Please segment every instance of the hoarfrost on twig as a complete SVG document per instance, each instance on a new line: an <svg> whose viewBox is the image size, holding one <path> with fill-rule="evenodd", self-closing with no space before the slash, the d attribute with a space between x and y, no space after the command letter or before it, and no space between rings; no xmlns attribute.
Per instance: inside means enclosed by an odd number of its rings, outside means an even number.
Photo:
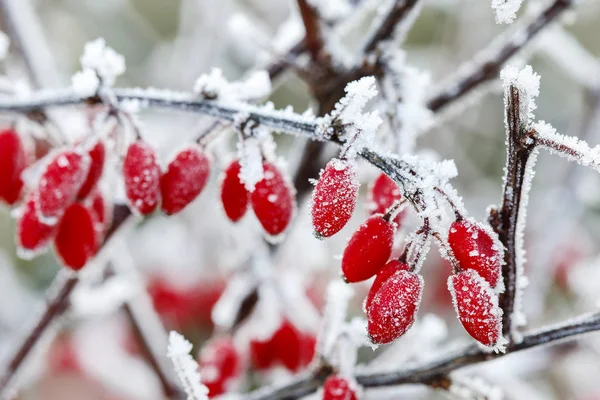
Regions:
<svg viewBox="0 0 600 400"><path fill-rule="evenodd" d="M172 361L175 370L182 384L187 395L187 400L208 400L208 388L201 383L201 377L198 371L198 364L190 354L193 348L192 344L181 335L174 331L169 332L169 341L167 355Z"/></svg>

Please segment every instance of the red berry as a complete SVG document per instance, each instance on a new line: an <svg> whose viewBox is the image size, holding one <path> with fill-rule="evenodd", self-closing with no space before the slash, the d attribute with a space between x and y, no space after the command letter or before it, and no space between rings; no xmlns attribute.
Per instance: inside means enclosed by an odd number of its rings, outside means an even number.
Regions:
<svg viewBox="0 0 600 400"><path fill-rule="evenodd" d="M112 203L106 201L101 191L97 190L91 194L87 204L87 206L91 211L97 226L97 229L101 234L103 236L109 228L112 222Z"/></svg>
<svg viewBox="0 0 600 400"><path fill-rule="evenodd" d="M271 340L271 339L264 341L252 340L250 343L250 351L252 364L256 370L262 370L267 369L273 366L276 361L276 352L277 350Z"/></svg>
<svg viewBox="0 0 600 400"><path fill-rule="evenodd" d="M57 222L62 216L67 208L74 202L81 187L87 175L90 164L89 156L73 149L67 149L58 152L51 156L50 160L45 167L39 180L36 208L42 220L52 224Z"/></svg>
<svg viewBox="0 0 600 400"><path fill-rule="evenodd" d="M125 184L126 195L130 205L142 215L147 215L155 210L160 200L160 168L158 163L156 154L152 147L143 141L139 140L129 146L123 162L123 173Z"/></svg>
<svg viewBox="0 0 600 400"><path fill-rule="evenodd" d="M160 179L162 202L162 209L168 216L179 212L195 199L202 191L207 181L210 174L210 162L200 146L196 145L192 145L178 152L172 161L168 164L167 169Z"/></svg>
<svg viewBox="0 0 600 400"><path fill-rule="evenodd" d="M90 158L90 164L86 179L82 185L77 196L78 199L85 199L92 191L96 186L103 173L105 158L105 146L102 140L99 140L87 151Z"/></svg>
<svg viewBox="0 0 600 400"><path fill-rule="evenodd" d="M27 165L27 158L24 145L19 136L13 129L7 129L0 132L0 199L11 205L15 203L20 197L21 191L23 184L21 178L21 174Z"/></svg>
<svg viewBox="0 0 600 400"><path fill-rule="evenodd" d="M209 391L209 397L213 397L226 392L232 379L240 375L242 362L241 357L230 338L223 337L212 340L205 344L199 354L198 359L202 383L208 387Z"/></svg>
<svg viewBox="0 0 600 400"><path fill-rule="evenodd" d="M396 202L401 200L402 196L399 188L395 182L384 173L381 173L373 182L370 188L367 204L368 210L371 215L378 214L385 214L388 209ZM405 212L399 212L393 221L399 226L403 218Z"/></svg>
<svg viewBox="0 0 600 400"><path fill-rule="evenodd" d="M66 210L59 224L54 243L57 255L63 264L67 267L77 271L84 267L89 260L95 255L99 247L99 238L94 217L91 211L83 205L79 203L75 203Z"/></svg>
<svg viewBox="0 0 600 400"><path fill-rule="evenodd" d="M249 199L249 194L239 177L241 166L239 160L235 160L229 165L225 171L221 186L221 199L226 215L232 222L236 222L244 216L248 207Z"/></svg>
<svg viewBox="0 0 600 400"><path fill-rule="evenodd" d="M421 276L412 272L401 270L385 281L385 282L377 292L367 310L368 329L368 333L373 343L382 344L387 344L404 334L412 325L414 321L418 310L423 288L423 280Z"/></svg>
<svg viewBox="0 0 600 400"><path fill-rule="evenodd" d="M353 161L332 159L321 172L320 176L312 196L312 221L316 236L320 238L325 237L329 237L340 231L344 227L351 217L355 207L358 195L359 185L357 176L356 165Z"/></svg>
<svg viewBox="0 0 600 400"><path fill-rule="evenodd" d="M379 272L376 277L369 291L363 308L367 311L373 299L383 284L392 276L397 272L402 270L406 271L410 270L409 269L408 265L399 261L395 259L389 261Z"/></svg>
<svg viewBox="0 0 600 400"><path fill-rule="evenodd" d="M342 259L342 273L346 281L351 283L363 281L370 278L379 272L385 265L391 254L393 244L395 228L393 224L387 221L380 215L376 215L369 218L354 232L345 249Z"/></svg>
<svg viewBox="0 0 600 400"><path fill-rule="evenodd" d="M453 303L459 319L467 332L476 340L484 345L492 347L496 345L501 339L502 322L502 311L498 306L498 297L487 281L482 278L475 270L466 270L449 277L448 282L448 287L452 295Z"/></svg>
<svg viewBox="0 0 600 400"><path fill-rule="evenodd" d="M281 326L275 333L272 340L276 349L276 353L280 362L290 371L296 371L308 365L312 359L314 355L316 341L313 337L302 332L295 327L290 321L286 319Z"/></svg>
<svg viewBox="0 0 600 400"><path fill-rule="evenodd" d="M356 393L350 385L349 381L345 378L338 376L329 376L324 383L322 400L357 400L357 396Z"/></svg>
<svg viewBox="0 0 600 400"><path fill-rule="evenodd" d="M487 280L491 287L495 288L500 281L502 261L500 245L496 244L490 233L480 225L466 220L452 222L448 236L448 241L453 253L457 260L461 269L471 269L477 271L480 276Z"/></svg>
<svg viewBox="0 0 600 400"><path fill-rule="evenodd" d="M27 197L21 214L17 221L16 228L17 243L19 247L19 253L22 258L31 258L44 249L49 242L51 241L56 229L56 225L49 225L45 224L40 220L35 208L35 192L31 192Z"/></svg>
<svg viewBox="0 0 600 400"><path fill-rule="evenodd" d="M262 180L257 183L254 190L251 195L251 202L254 213L268 235L275 236L281 234L289 225L295 211L295 194L293 189L288 181L274 164L267 162L263 163L264 176Z"/></svg>

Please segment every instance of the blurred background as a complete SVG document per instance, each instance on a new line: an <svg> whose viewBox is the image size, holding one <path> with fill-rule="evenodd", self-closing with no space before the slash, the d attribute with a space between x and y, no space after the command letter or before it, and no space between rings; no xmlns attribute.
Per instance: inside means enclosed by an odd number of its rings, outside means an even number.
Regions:
<svg viewBox="0 0 600 400"><path fill-rule="evenodd" d="M217 66L231 82L285 52L287 47L302 37L304 31L293 0L39 0L32 2L59 72L55 87L69 85L71 75L80 69L79 58L86 42L101 37L126 59L127 70L115 85L191 90L197 77ZM210 185L190 207L175 217L154 216L128 235L125 246L167 328L178 330L196 344L195 351L213 334L212 309L232 276L245 266L262 238L257 222L250 215L235 227L226 219L218 200L218 173L235 154L235 134L228 133L219 139ZM531 193L526 234L528 286L523 299L530 329L596 309L599 305L600 178L596 172L541 152ZM60 329L26 370L19 399L161 399L159 383L141 354L130 326L120 312L73 312L63 319ZM530 63L542 79L536 117L552 124L561 133L585 138L592 147L600 142L600 2L589 0L538 37L512 64ZM500 202L505 154L502 93L497 82L449 112L418 141L418 151L455 161L460 175L452 181L473 218L485 220L487 206ZM600 400L600 334L576 342L526 352L462 371L457 376L466 380L475 372L491 386L502 387L507 398ZM425 0L423 10L402 47L410 64L430 73L435 86L510 26L496 25L488 0ZM45 293L60 268L51 251L29 262L18 258L14 247L14 222L9 209L0 209L0 354L7 354L36 315ZM366 217L364 193L377 172L373 167L361 164L361 203L351 221L341 233L326 241L314 240L306 206L301 203L295 223L270 266L272 273L298 280L317 311L322 309L326 283L339 275L339 256L349 235ZM443 344L468 341L455 316L445 284L450 268L433 247L423 269L426 285L417 328L384 351L362 348L358 362L392 369L429 356ZM158 148L163 162L179 146L194 137L211 121L189 114L147 110L140 114L145 136ZM291 104L298 113L315 106L305 85L291 72L276 81L271 99L278 109ZM447 395L419 387L369 390L366 399L437 398ZM267 373L252 372L239 386L244 390L262 383L289 379L291 372L281 368ZM292 168L298 160L302 139L277 135L278 151ZM365 35L380 1L370 0L373 6L352 25L348 42ZM361 303L369 286L360 284L352 301L351 315L362 316ZM9 57L7 71L14 78L23 77L21 64ZM520 17L540 4L526 0ZM409 211L403 232L409 232L415 221ZM120 187L111 187L115 199L120 199ZM316 334L319 327L309 324L306 330ZM396 247L401 250L402 233ZM328 157L337 153L331 148Z"/></svg>

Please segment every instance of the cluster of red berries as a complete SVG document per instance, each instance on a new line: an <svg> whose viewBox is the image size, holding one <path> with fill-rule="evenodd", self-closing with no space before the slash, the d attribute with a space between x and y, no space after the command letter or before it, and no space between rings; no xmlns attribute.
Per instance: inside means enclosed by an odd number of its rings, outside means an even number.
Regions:
<svg viewBox="0 0 600 400"><path fill-rule="evenodd" d="M241 354L230 337L223 336L209 341L202 348L198 356L199 369L202 383L209 389L209 397L214 397L230 391L232 386L240 376L243 370L243 362Z"/></svg>
<svg viewBox="0 0 600 400"><path fill-rule="evenodd" d="M357 400L358 398L356 391L353 386L349 380L343 377L338 375L330 376L325 380L323 387L323 391L322 400Z"/></svg>
<svg viewBox="0 0 600 400"><path fill-rule="evenodd" d="M401 221L401 213L391 222L396 207L402 197L396 183L384 174L380 174L370 188L369 200L371 216L355 231L347 244L342 257L341 268L345 282L353 283L375 278L364 304L368 322L367 329L372 342L385 345L403 335L412 325L415 319L423 289L423 278L401 259L388 261L392 251L395 232ZM501 288L501 246L495 243L491 232L476 223L459 218L450 228L448 241L458 268L456 274L451 276L448 283L459 318L468 333L482 344L493 347L501 340L501 311L498 307L498 293ZM355 208L359 186L356 174L356 164L352 161L341 159L332 159L321 173L312 196L312 220L316 238L329 237L340 231L349 220Z"/></svg>
<svg viewBox="0 0 600 400"><path fill-rule="evenodd" d="M38 175L35 183L25 186L23 180L23 173L26 168L32 167L36 157L29 155L25 140L16 131L11 129L0 132L0 150L3 154L1 173L3 200L10 205L16 204L19 200L24 199L17 222L16 234L20 252L24 256L32 256L44 250L53 241L57 255L64 265L76 270L81 269L97 251L109 226L111 217L110 206L97 186L104 167L105 155L105 147L102 141L82 143L76 146L56 149L38 161ZM4 152L11 156L4 159Z"/></svg>
<svg viewBox="0 0 600 400"><path fill-rule="evenodd" d="M290 181L275 164L265 160L263 162L263 179L256 184L252 193L248 190L240 178L241 165L239 160L235 160L225 169L221 184L221 201L227 217L233 222L239 221L246 213L250 205L264 230L270 237L275 237L285 232L293 217L296 208L295 191Z"/></svg>

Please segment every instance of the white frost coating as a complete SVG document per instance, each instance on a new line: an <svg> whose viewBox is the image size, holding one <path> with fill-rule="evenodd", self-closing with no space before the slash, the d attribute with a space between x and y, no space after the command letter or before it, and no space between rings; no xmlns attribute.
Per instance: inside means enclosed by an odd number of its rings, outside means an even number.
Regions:
<svg viewBox="0 0 600 400"><path fill-rule="evenodd" d="M497 400L503 400L505 397L503 390L498 386L493 385L482 378L477 376L467 377L453 375L452 383L448 391L458 399L474 399Z"/></svg>
<svg viewBox="0 0 600 400"><path fill-rule="evenodd" d="M114 84L116 78L124 73L126 69L124 57L116 52L111 48L106 46L105 40L101 37L91 42L86 43L83 54L80 59L83 70L89 69L95 72L103 81L103 83L110 86Z"/></svg>
<svg viewBox="0 0 600 400"><path fill-rule="evenodd" d="M496 17L496 22L499 24L505 24L512 23L516 17L516 14L520 8L523 0L492 0L491 3L492 9L494 9Z"/></svg>
<svg viewBox="0 0 600 400"><path fill-rule="evenodd" d="M363 110L368 102L378 94L376 87L375 77L369 76L349 83L345 89L346 95L336 103L335 108L332 112L319 120L320 130L322 134L329 135L333 134L333 127L337 124L343 124L345 128L344 140L347 141L342 150L342 154L346 154L346 158L354 158L363 147L368 147L373 141L378 128L382 121L377 111L364 113Z"/></svg>
<svg viewBox="0 0 600 400"><path fill-rule="evenodd" d="M500 76L503 82L505 97L505 106L508 102L509 91L511 86L515 86L519 90L520 112L520 122L523 124L530 124L534 118L533 112L536 108L535 99L539 94L540 76L534 72L530 64L519 70L516 66L508 65L501 71Z"/></svg>
<svg viewBox="0 0 600 400"><path fill-rule="evenodd" d="M251 273L243 271L235 274L228 280L228 284L216 303L213 307L211 313L212 320L215 325L224 329L228 329L232 327L241 303L248 294L254 289L256 282Z"/></svg>
<svg viewBox="0 0 600 400"><path fill-rule="evenodd" d="M181 335L175 331L171 331L169 335L169 341L167 355L171 360L178 376L183 385L188 400L208 400L208 388L202 384L200 374L198 371L198 365L194 359L190 354L193 348L192 344Z"/></svg>
<svg viewBox="0 0 600 400"><path fill-rule="evenodd" d="M271 91L271 84L269 76L267 72L262 70L250 72L244 80L230 83L223 75L221 70L217 68L213 68L210 73L201 75L196 81L194 87L194 92L208 99L218 99L224 101L246 101L259 99L269 95Z"/></svg>
<svg viewBox="0 0 600 400"><path fill-rule="evenodd" d="M247 190L251 192L254 191L255 185L263 179L264 170L263 169L262 155L260 146L260 142L257 138L251 137L238 142L238 155L241 167L239 177L244 184Z"/></svg>
<svg viewBox="0 0 600 400"><path fill-rule="evenodd" d="M130 278L116 276L109 279L98 287L91 287L87 285L80 285L73 293L71 297L71 308L76 315L89 317L91 315L107 315L118 310L126 302L130 300L142 290L141 285L137 282Z"/></svg>
<svg viewBox="0 0 600 400"><path fill-rule="evenodd" d="M567 136L559 134L552 126L544 121L538 121L531 126L536 132L539 144L550 151L550 153L558 155L570 161L574 161L584 166L589 166L600 173L600 144L592 148L586 142L575 137Z"/></svg>
<svg viewBox="0 0 600 400"><path fill-rule="evenodd" d="M309 4L316 9L319 14L319 16L328 21L335 21L340 20L348 16L351 11L352 11L352 7L347 0L308 0Z"/></svg>
<svg viewBox="0 0 600 400"><path fill-rule="evenodd" d="M338 279L329 282L327 289L325 309L323 317L323 323L318 340L319 354L326 357L330 356L332 351L339 336L342 331L348 307L348 303L354 292L351 286Z"/></svg>
<svg viewBox="0 0 600 400"><path fill-rule="evenodd" d="M82 96L90 96L95 94L100 84L100 81L96 72L90 69L84 69L83 71L79 71L74 74L71 79L71 84L73 89L77 95Z"/></svg>
<svg viewBox="0 0 600 400"><path fill-rule="evenodd" d="M3 60L7 56L10 43L10 41L8 37L5 33L0 31L0 60Z"/></svg>

